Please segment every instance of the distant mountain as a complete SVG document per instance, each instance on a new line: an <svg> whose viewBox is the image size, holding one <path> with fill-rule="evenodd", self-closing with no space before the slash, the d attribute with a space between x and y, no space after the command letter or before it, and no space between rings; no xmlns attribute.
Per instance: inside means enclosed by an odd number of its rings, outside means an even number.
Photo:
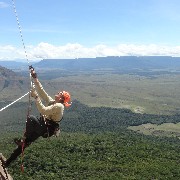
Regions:
<svg viewBox="0 0 180 180"><path fill-rule="evenodd" d="M21 70L26 68L26 70L28 66L26 61L24 59L24 62L14 61L0 61L0 66L2 66L12 70Z"/></svg>
<svg viewBox="0 0 180 180"><path fill-rule="evenodd" d="M119 57L106 57L88 58L68 59L45 59L35 64L35 67L49 69L57 69L59 68L67 70L99 70L103 69L108 70L129 70L140 69L144 70L153 69L175 69L179 70L180 68L180 57L160 56L138 56L140 57L134 56L123 56Z"/></svg>
<svg viewBox="0 0 180 180"><path fill-rule="evenodd" d="M180 57L162 56L119 56L121 57L114 56L111 56L107 57L88 58L68 59L45 59L38 62L34 62L29 65L33 65L38 68L48 69L52 69L77 70L81 71L94 70L121 70L125 71L134 70L142 70L163 69L169 69L180 70ZM0 66L2 66L15 71L17 72L20 71L27 71L28 67L26 60L22 61L0 61Z"/></svg>
<svg viewBox="0 0 180 180"><path fill-rule="evenodd" d="M8 78L17 76L17 74L13 71L4 67L0 66L0 76L1 80L3 78Z"/></svg>

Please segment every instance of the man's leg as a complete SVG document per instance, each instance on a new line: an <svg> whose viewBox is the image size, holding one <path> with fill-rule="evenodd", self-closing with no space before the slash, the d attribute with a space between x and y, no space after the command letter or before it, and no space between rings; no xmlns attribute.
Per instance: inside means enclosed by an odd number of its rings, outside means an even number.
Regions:
<svg viewBox="0 0 180 180"><path fill-rule="evenodd" d="M30 141L34 142L33 141L37 139L37 135L39 137L45 135L43 134L47 133L47 127L43 119L41 118L39 119L34 116L31 116L27 119L26 124L26 131L25 136L28 142Z"/></svg>
<svg viewBox="0 0 180 180"><path fill-rule="evenodd" d="M7 168L9 166L12 161L13 161L21 154L22 150L22 146L18 146L13 152L10 157L6 160L5 165Z"/></svg>
<svg viewBox="0 0 180 180"><path fill-rule="evenodd" d="M10 163L16 159L22 152L27 147L33 142L45 133L47 130L46 126L44 122L39 120L35 117L34 116L30 116L27 120L26 125L26 131L24 135L25 136L21 143L21 138L18 143L17 141L18 146L13 152L9 158L6 161L5 165L6 167L10 165Z"/></svg>

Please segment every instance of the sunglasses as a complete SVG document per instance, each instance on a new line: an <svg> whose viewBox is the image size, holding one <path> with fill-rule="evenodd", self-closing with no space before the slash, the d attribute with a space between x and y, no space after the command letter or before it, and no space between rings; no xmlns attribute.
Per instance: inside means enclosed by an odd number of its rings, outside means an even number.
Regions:
<svg viewBox="0 0 180 180"><path fill-rule="evenodd" d="M63 92L59 92L56 94L60 95L63 95Z"/></svg>

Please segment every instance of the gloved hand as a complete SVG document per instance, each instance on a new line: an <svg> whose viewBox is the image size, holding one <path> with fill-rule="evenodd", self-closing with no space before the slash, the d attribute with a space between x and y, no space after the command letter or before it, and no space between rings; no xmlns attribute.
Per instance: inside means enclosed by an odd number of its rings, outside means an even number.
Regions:
<svg viewBox="0 0 180 180"><path fill-rule="evenodd" d="M38 96L38 95L37 91L33 88L31 90L31 96L35 98L35 100Z"/></svg>
<svg viewBox="0 0 180 180"><path fill-rule="evenodd" d="M37 78L37 74L34 69L33 67L29 70L31 71L31 75L33 78Z"/></svg>

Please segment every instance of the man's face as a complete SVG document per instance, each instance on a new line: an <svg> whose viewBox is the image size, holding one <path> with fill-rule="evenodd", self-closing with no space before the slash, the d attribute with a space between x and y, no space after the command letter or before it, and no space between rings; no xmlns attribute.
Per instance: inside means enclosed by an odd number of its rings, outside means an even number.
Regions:
<svg viewBox="0 0 180 180"><path fill-rule="evenodd" d="M59 101L63 100L64 102L64 99L63 92L58 92L55 96L55 100L58 101Z"/></svg>

